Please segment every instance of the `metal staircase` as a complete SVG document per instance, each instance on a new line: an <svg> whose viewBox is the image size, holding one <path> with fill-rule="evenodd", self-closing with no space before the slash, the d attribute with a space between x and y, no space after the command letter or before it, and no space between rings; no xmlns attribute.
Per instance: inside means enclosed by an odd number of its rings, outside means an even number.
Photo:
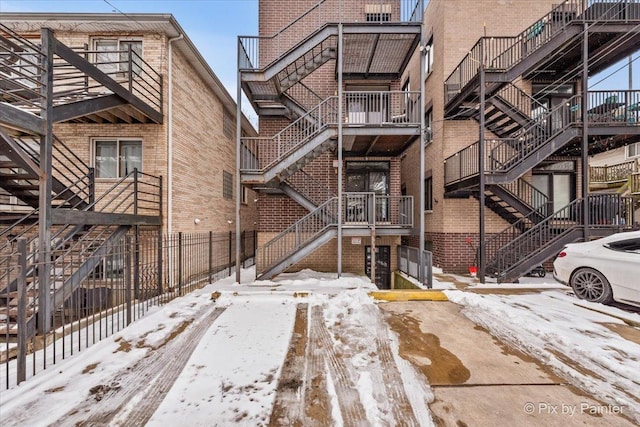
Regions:
<svg viewBox="0 0 640 427"><path fill-rule="evenodd" d="M480 63L484 65L487 97L493 95L507 83L512 82L521 76L530 79L541 69L545 74L545 79L553 81L570 81L579 76L582 64L580 43L575 42L582 36L585 23L595 34L589 39L589 53L592 60L589 64L589 74L594 74L634 52L640 40L640 34L632 30L640 21L640 5L634 0L567 0L558 5L528 28L515 37L482 37L445 81L445 117L455 116L464 103L478 99Z"/></svg>
<svg viewBox="0 0 640 427"><path fill-rule="evenodd" d="M381 228L381 232L392 229L394 233L413 225L413 200L411 196L378 196L373 193L344 193L343 198L343 210L339 214L338 207L338 197L332 197L299 220L284 230L260 248L257 253L257 278L263 280L268 279L280 273L305 258L337 235L338 217L341 214L341 222L347 227L342 231L347 235L353 232L360 235L362 229L372 226Z"/></svg>
<svg viewBox="0 0 640 427"><path fill-rule="evenodd" d="M241 138L241 178L243 183L253 185L264 185L273 181L281 182L300 170L308 163L320 155L335 147L337 134L335 127L338 121L337 112L337 97L329 97L306 114L295 121L271 138Z"/></svg>
<svg viewBox="0 0 640 427"><path fill-rule="evenodd" d="M536 224L529 218L524 218L489 239L485 246L488 258L487 274L498 278L498 282L512 282L528 272L534 267L554 256L567 244L583 239L585 227L589 229L590 236L601 237L632 228L634 221L634 202L632 198L609 195L592 195L588 197L589 220L586 224L582 215L584 198L577 199Z"/></svg>
<svg viewBox="0 0 640 427"><path fill-rule="evenodd" d="M507 221L512 224L517 222L524 218L528 218L532 223L537 223L550 216L550 202L547 196L538 190L525 180L521 178L511 183L488 186L485 191L486 201L486 206L493 210L497 214ZM476 197L478 193L473 193Z"/></svg>
<svg viewBox="0 0 640 427"><path fill-rule="evenodd" d="M17 296L18 284L23 282L28 300L26 318L21 323L29 330L21 336L33 337L37 321L39 332L46 333L50 319L109 255L114 249L113 245L134 226L143 225L159 226L161 222L162 180L135 170L116 181L108 188L96 195L93 172L75 153L52 133L52 123L162 123L162 77L129 47L127 51L117 52L118 62L100 62L98 52L82 48L70 48L59 41L49 29L42 29L41 44L32 43L0 23L0 186L3 194L17 198L21 203L21 209L34 208L13 222L7 222L17 214L13 211L0 213L9 225L2 228L0 234L6 242L0 248L0 332L10 339L18 332L17 315ZM45 233L39 219L44 213L48 225ZM42 189L50 189L52 194L42 193ZM24 253L16 252L22 246Z"/></svg>

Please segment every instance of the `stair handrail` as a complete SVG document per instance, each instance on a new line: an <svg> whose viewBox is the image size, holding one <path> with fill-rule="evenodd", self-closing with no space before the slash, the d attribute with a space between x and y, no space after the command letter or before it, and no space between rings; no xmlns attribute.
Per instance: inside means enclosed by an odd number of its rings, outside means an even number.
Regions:
<svg viewBox="0 0 640 427"><path fill-rule="evenodd" d="M480 38L458 65L450 74L445 81L445 104L458 95L478 74L480 67L483 63L487 71L507 71L537 50L566 28L570 24L579 19L598 22L598 19L590 19L585 14L591 5L592 0L565 0L526 29L517 35L510 37L496 37L484 36ZM622 0L612 3L608 11L614 10L614 6L628 3L628 0Z"/></svg>
<svg viewBox="0 0 640 427"><path fill-rule="evenodd" d="M337 224L338 197L332 197L325 202L279 233L268 242L258 249L259 265L262 269L258 273L260 274L283 260L291 253L310 241L326 229ZM292 235L294 236L293 241L287 238Z"/></svg>
<svg viewBox="0 0 640 427"><path fill-rule="evenodd" d="M304 40L324 27L331 22L343 22L342 1L330 0L320 0L310 8L270 36L238 36L238 46L239 68L251 70L265 69L301 44L299 43L287 43L281 40L295 29L296 33L291 38L296 41ZM424 0L394 0L398 5L395 11L398 15L399 22L421 22L424 6ZM263 50L273 51L274 57L261 67L260 63L260 54ZM389 1L375 0L368 0L367 5L379 6L381 11L384 5L389 5ZM275 44L266 48L260 46L261 41ZM387 24L395 21L385 21L381 20L369 22L373 23ZM317 11L317 18L315 22L309 22L316 17L311 15Z"/></svg>
<svg viewBox="0 0 640 427"><path fill-rule="evenodd" d="M4 24L0 23L0 49L4 53L0 57L0 67L11 70L11 74L4 72L0 74L0 81L6 81L21 88L28 93L32 95L33 99L29 97L21 96L20 92L15 90L2 90L3 94L18 103L24 102L29 108L39 109L41 104L41 100L46 99L46 93L41 92L41 77L43 70L42 64L44 56L39 46L14 31ZM35 60L30 59L29 56L36 56Z"/></svg>
<svg viewBox="0 0 640 427"><path fill-rule="evenodd" d="M544 193L539 190L529 182L523 178L519 178L518 180L503 184L498 184L502 189L510 193L514 197L520 200L528 206L533 213L545 218L551 213L549 210L549 197Z"/></svg>
<svg viewBox="0 0 640 427"><path fill-rule="evenodd" d="M491 97L500 97L509 103L509 104L527 117L531 118L532 111L537 108L541 111L546 108L542 103L514 84L510 82Z"/></svg>
<svg viewBox="0 0 640 427"><path fill-rule="evenodd" d="M317 179L303 170L299 170L285 180L286 183L308 200L315 205L318 206L325 202L331 198L336 196L335 192L323 182Z"/></svg>
<svg viewBox="0 0 640 427"><path fill-rule="evenodd" d="M497 266L495 271L504 272L511 266L505 268L506 255L518 261L529 256L536 249L558 239L577 227L589 226L594 227L614 228L621 230L631 228L635 220L634 215L634 202L632 197L622 197L616 194L588 195L589 211L589 224L584 224L583 208L584 198L577 198L542 221L527 229L496 252L493 265Z"/></svg>
<svg viewBox="0 0 640 427"><path fill-rule="evenodd" d="M562 132L575 123L581 123L581 95L575 95L564 103L556 106L545 114L538 117L511 137L507 138L499 138L485 139L485 172L507 172L516 166L523 160L546 143L553 137ZM445 185L478 175L479 171L478 167L479 140L445 159ZM552 122L556 118L556 123ZM559 122L561 126L556 126Z"/></svg>
<svg viewBox="0 0 640 427"><path fill-rule="evenodd" d="M243 154L241 158L242 163L241 169L261 172L265 171L285 158L291 153L319 134L331 125L336 125L338 121L337 110L334 105L338 102L338 96L330 96L304 115L293 122L272 137L247 137L241 138L241 142ZM267 164L260 166L261 161L266 159L261 156L261 147L268 145L263 151L268 151L267 155L270 157Z"/></svg>
<svg viewBox="0 0 640 427"><path fill-rule="evenodd" d="M322 97L306 85L301 81L298 81L296 84L288 88L284 91L284 95L300 106L303 110L308 111L312 109L317 105L326 99ZM304 101L308 101L307 97L311 97L313 101L309 102Z"/></svg>

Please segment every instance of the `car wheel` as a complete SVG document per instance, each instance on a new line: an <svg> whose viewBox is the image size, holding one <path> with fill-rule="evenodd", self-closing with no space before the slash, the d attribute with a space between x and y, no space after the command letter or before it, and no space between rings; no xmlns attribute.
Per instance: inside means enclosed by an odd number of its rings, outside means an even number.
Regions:
<svg viewBox="0 0 640 427"><path fill-rule="evenodd" d="M575 271L570 280L570 284L578 298L593 302L602 303L608 303L613 301L612 291L609 283L602 273L590 268L582 268Z"/></svg>
<svg viewBox="0 0 640 427"><path fill-rule="evenodd" d="M546 271L544 269L540 269L538 272L539 277L544 278L546 275Z"/></svg>

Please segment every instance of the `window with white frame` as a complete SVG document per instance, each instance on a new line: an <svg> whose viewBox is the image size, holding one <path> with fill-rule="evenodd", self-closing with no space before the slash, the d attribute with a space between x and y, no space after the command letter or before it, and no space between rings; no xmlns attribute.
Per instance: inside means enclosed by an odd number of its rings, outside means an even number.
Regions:
<svg viewBox="0 0 640 427"><path fill-rule="evenodd" d="M636 142L638 143L631 144L626 147L626 158L631 158L640 157L640 142Z"/></svg>
<svg viewBox="0 0 640 427"><path fill-rule="evenodd" d="M93 164L95 168L95 178L119 178L124 177L132 173L134 169L142 171L142 141L138 139L97 139L93 141Z"/></svg>
<svg viewBox="0 0 640 427"><path fill-rule="evenodd" d="M107 74L114 75L120 72L125 73L129 71L129 55L131 51L131 65L133 72L137 75L141 74L142 66L142 40L138 40L111 38L97 38L93 40L93 48L95 52L95 62L98 69Z"/></svg>
<svg viewBox="0 0 640 427"><path fill-rule="evenodd" d="M433 38L431 38L425 47L425 55L424 53L425 59L424 57L425 63L425 77L429 75L433 70L434 55Z"/></svg>

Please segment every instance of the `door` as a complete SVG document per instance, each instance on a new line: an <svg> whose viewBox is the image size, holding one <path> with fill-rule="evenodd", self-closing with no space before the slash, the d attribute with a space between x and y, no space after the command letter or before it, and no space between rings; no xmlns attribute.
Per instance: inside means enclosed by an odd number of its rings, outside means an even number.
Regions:
<svg viewBox="0 0 640 427"><path fill-rule="evenodd" d="M376 246L376 271L375 284L380 289L390 289L391 276L390 265L390 246ZM371 246L365 246L365 271L367 276L371 279Z"/></svg>
<svg viewBox="0 0 640 427"><path fill-rule="evenodd" d="M345 189L347 193L372 193L376 194L375 212L377 222L387 222L389 217L389 205L388 201L389 189L389 171L390 167L389 162L346 162L346 182ZM370 220L368 200L366 195L359 196L354 194L349 194L346 207L346 222L364 222Z"/></svg>

